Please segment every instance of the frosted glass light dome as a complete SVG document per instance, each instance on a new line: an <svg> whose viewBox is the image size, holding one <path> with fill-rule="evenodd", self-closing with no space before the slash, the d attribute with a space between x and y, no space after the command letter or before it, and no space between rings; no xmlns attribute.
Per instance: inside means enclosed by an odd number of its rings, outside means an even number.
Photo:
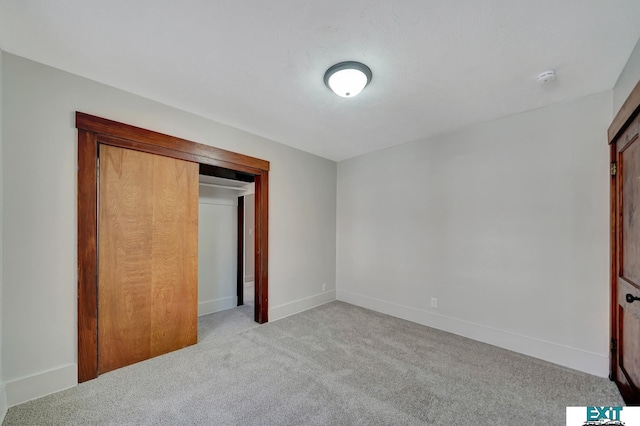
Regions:
<svg viewBox="0 0 640 426"><path fill-rule="evenodd" d="M329 68L325 74L324 79L326 86L339 96L347 98L356 96L370 83L372 76L371 70L364 64L357 62L350 61L337 64Z"/></svg>

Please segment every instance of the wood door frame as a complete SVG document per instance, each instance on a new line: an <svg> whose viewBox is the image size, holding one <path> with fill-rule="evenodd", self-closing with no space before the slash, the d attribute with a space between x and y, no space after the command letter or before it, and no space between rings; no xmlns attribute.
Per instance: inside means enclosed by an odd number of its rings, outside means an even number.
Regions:
<svg viewBox="0 0 640 426"><path fill-rule="evenodd" d="M617 332L617 280L619 272L619 265L618 252L620 243L617 237L617 232L622 220L617 216L618 206L618 180L619 173L611 174L610 181L610 286L610 333L611 345L610 349L609 378L613 381L617 380L618 357L617 348L618 337ZM610 162L617 165L617 141L629 125L640 113L640 81L639 81L615 117L608 129L608 142L610 146Z"/></svg>
<svg viewBox="0 0 640 426"><path fill-rule="evenodd" d="M97 294L98 201L97 172L99 143L170 157L221 168L254 176L255 186L255 322L262 323L268 322L268 194L269 162L267 161L133 126L76 111L76 127L78 131L78 237L78 381L82 382L98 377Z"/></svg>
<svg viewBox="0 0 640 426"><path fill-rule="evenodd" d="M244 304L244 262L245 264L244 254L244 196L238 196L237 213L237 277L236 275L237 283L237 306L240 306Z"/></svg>

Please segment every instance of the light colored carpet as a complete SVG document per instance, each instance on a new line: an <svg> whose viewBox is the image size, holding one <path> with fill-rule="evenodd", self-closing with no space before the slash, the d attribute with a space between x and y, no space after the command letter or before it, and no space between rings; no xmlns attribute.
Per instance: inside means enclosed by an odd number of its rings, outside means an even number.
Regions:
<svg viewBox="0 0 640 426"><path fill-rule="evenodd" d="M253 323L251 306L239 308L202 317L199 324L199 344L179 351L108 373L74 388L10 408L3 425L397 425L564 425L566 406L603 405L622 405L623 401L614 385L609 381L498 348L340 302L332 303L265 325Z"/></svg>

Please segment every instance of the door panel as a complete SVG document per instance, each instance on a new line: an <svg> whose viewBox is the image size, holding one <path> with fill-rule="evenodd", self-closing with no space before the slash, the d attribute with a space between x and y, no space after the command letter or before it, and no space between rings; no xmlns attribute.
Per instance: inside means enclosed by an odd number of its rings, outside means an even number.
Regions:
<svg viewBox="0 0 640 426"><path fill-rule="evenodd" d="M619 162L622 182L621 193L621 200L623 204L622 215L622 231L620 235L622 246L622 252L620 269L622 277L629 282L636 284L640 283L640 145L635 137L621 150Z"/></svg>
<svg viewBox="0 0 640 426"><path fill-rule="evenodd" d="M640 118L636 118L616 142L617 152L617 211L615 216L620 219L616 229L617 251L616 256L618 260L616 286L616 309L617 315L615 335L617 340L616 381L627 403L640 403L640 301L627 301L627 295L640 298L640 141L638 137L638 125Z"/></svg>
<svg viewBox="0 0 640 426"><path fill-rule="evenodd" d="M99 200L98 331L98 372L102 373L196 343L197 339L197 217L198 165L186 161L101 144L100 151Z"/></svg>
<svg viewBox="0 0 640 426"><path fill-rule="evenodd" d="M151 347L151 356L156 356L196 343L197 339L197 323L198 199L198 164L155 155L154 160L154 182L152 241L152 303L151 328L152 332Z"/></svg>

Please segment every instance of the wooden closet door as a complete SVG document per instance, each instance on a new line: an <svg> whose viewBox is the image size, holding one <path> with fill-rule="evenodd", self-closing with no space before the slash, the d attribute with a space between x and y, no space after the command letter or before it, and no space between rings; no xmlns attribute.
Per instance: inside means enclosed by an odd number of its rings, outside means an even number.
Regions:
<svg viewBox="0 0 640 426"><path fill-rule="evenodd" d="M103 373L197 343L197 258L198 200L198 164L182 160L100 144L98 263L98 372Z"/></svg>
<svg viewBox="0 0 640 426"><path fill-rule="evenodd" d="M628 127L616 142L617 154L617 198L616 215L618 222L616 231L617 251L616 303L617 319L615 326L616 351L617 361L616 381L627 404L640 404L640 134L640 115Z"/></svg>

